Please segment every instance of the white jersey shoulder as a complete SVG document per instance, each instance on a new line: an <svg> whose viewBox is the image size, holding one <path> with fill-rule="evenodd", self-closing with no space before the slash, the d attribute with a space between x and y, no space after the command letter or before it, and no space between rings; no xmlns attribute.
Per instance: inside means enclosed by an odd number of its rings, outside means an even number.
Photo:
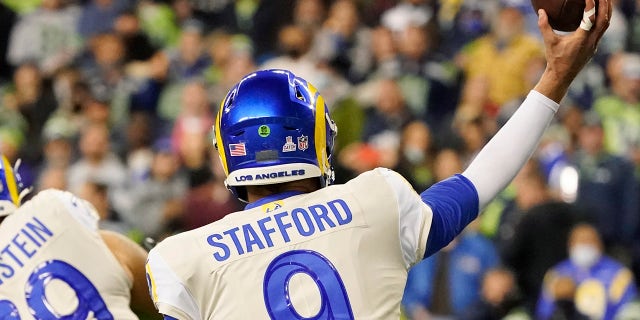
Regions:
<svg viewBox="0 0 640 320"><path fill-rule="evenodd" d="M363 174L379 174L386 180L394 194L398 205L400 235L403 257L408 268L418 262L423 258L426 248L426 237L429 233L432 220L432 210L423 201L407 180L398 173L392 170L384 168L378 168Z"/></svg>
<svg viewBox="0 0 640 320"><path fill-rule="evenodd" d="M71 216L82 225L90 230L97 231L99 218L95 208L87 201L80 198L69 192L55 189L48 189L40 192L19 209L26 207L29 208L36 208L47 207L51 208L56 203L66 210L61 211Z"/></svg>
<svg viewBox="0 0 640 320"><path fill-rule="evenodd" d="M268 297L279 296L265 283L279 279L271 276L281 260L297 254L301 265L310 264L310 268L328 266L344 283L342 291L348 298L354 317L358 319L398 319L400 301L408 267L423 257L432 215L430 209L402 176L393 171L381 168L364 173L343 185L334 185L311 193L294 196L231 214L216 222L166 239L150 252L147 267L153 300L161 313L180 319L233 319L268 318L273 312ZM315 315L313 307L299 305L299 301L316 299L307 297L318 290L313 284L290 284L292 303L307 316Z"/></svg>

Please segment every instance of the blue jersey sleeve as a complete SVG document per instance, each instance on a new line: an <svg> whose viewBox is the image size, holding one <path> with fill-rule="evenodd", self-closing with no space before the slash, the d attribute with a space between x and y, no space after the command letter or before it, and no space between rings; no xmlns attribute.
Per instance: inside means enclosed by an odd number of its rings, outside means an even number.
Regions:
<svg viewBox="0 0 640 320"><path fill-rule="evenodd" d="M448 244L472 221L478 216L479 206L479 201L478 194L475 187L470 180L459 173L447 179L437 183L423 192L421 196L422 201L428 205L433 211L433 219L427 241L424 259L428 257Z"/></svg>
<svg viewBox="0 0 640 320"><path fill-rule="evenodd" d="M164 320L179 320L170 316L164 315Z"/></svg>

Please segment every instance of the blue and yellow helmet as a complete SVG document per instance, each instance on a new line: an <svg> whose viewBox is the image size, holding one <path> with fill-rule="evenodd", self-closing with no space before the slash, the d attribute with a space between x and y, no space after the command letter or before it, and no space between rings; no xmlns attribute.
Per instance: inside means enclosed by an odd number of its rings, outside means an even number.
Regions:
<svg viewBox="0 0 640 320"><path fill-rule="evenodd" d="M7 158L3 154L0 157L0 217L8 215L14 211L20 204L22 186L22 182L19 175L15 172Z"/></svg>
<svg viewBox="0 0 640 320"><path fill-rule="evenodd" d="M287 70L266 70L255 72L246 76L232 88L221 103L214 127L214 143L219 153L227 178L225 182L228 188L239 198L246 201L246 189L242 186L274 184L315 177L319 178L321 187L330 185L334 179L331 158L334 141L337 131L336 125L331 119L323 98L314 86Z"/></svg>

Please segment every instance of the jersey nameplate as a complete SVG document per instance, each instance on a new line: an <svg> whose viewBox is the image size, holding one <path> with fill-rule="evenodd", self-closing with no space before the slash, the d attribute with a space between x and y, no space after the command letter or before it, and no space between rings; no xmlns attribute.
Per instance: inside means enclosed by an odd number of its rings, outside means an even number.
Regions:
<svg viewBox="0 0 640 320"><path fill-rule="evenodd" d="M343 199L338 198L332 200L303 207L285 208L269 212L267 216L262 215L257 220L219 232L213 233L207 236L207 243L213 250L212 257L219 262L228 262L249 254L281 245L298 243L323 234L343 228L354 227L363 225L365 221L354 221L353 208Z"/></svg>

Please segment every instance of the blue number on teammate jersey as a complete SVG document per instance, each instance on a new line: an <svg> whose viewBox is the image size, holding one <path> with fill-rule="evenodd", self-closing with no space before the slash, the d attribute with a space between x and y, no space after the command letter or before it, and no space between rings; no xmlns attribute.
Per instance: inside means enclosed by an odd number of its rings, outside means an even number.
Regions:
<svg viewBox="0 0 640 320"><path fill-rule="evenodd" d="M0 300L0 319L11 320L19 320L21 319L18 312L17 308L14 304L7 300Z"/></svg>
<svg viewBox="0 0 640 320"><path fill-rule="evenodd" d="M263 293L267 310L271 318L276 320L287 319L354 319L347 293L343 283L336 269L328 259L317 252L306 250L293 250L280 255L273 260L266 270ZM315 281L320 291L321 301L319 313L309 318L302 317L295 309L290 297L289 282L294 275L300 273L307 274Z"/></svg>
<svg viewBox="0 0 640 320"><path fill-rule="evenodd" d="M90 311L93 312L93 318L100 319L110 320L114 319L98 291L88 278L77 269L68 263L58 260L52 260L43 263L36 268L30 276L25 289L26 293L26 299L32 314L37 319L66 319L64 320L86 319ZM73 289L78 299L78 305L76 309L72 314L66 315L61 315L51 309L46 297L45 290L46 285L51 281L56 279L63 281Z"/></svg>

